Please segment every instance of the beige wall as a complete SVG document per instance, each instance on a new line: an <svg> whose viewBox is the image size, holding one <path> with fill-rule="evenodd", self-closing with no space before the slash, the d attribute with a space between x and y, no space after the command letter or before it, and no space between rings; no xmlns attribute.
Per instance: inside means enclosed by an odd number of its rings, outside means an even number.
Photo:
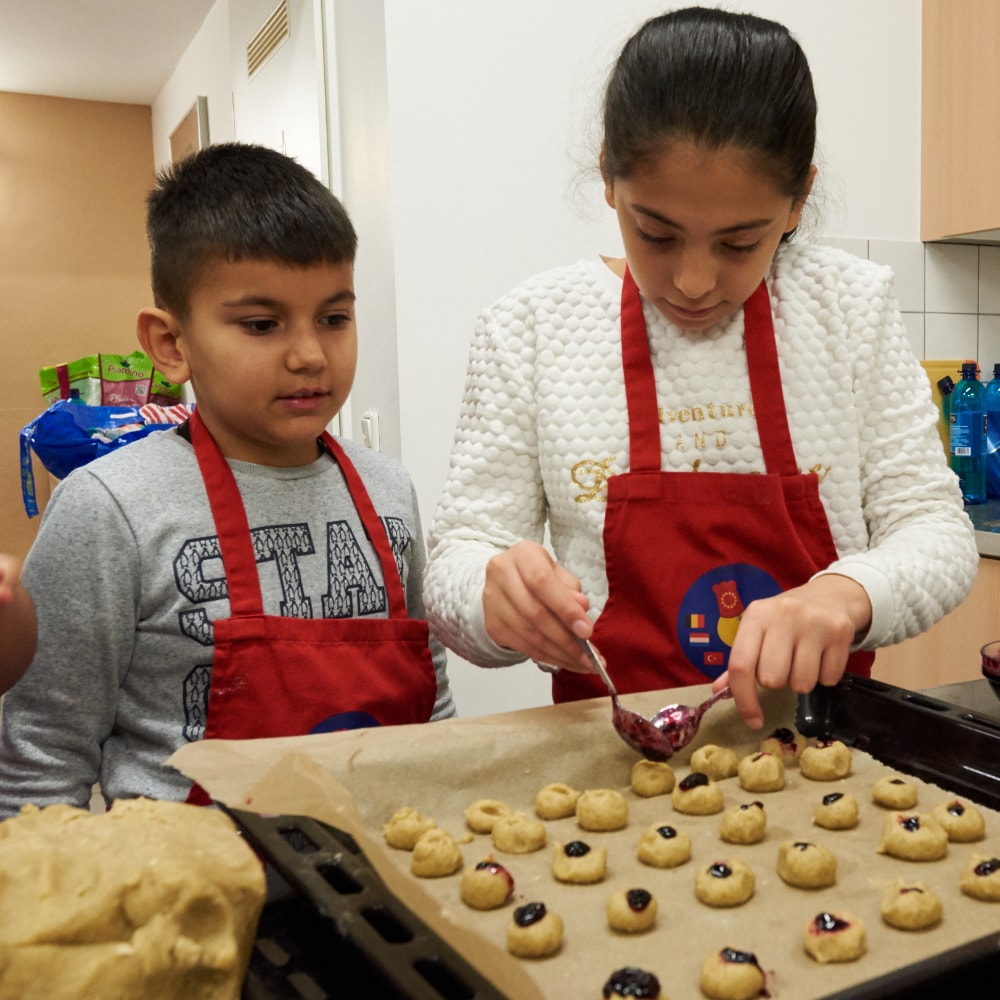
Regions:
<svg viewBox="0 0 1000 1000"><path fill-rule="evenodd" d="M128 353L136 348L135 316L149 300L148 253L144 230L144 201L154 176L150 107L74 100L0 92L0 524L0 550L25 555L37 529L39 518L27 519L21 497L18 454L19 430L44 408L37 377L39 368L101 351ZM40 468L39 489L43 494L46 476Z"/></svg>

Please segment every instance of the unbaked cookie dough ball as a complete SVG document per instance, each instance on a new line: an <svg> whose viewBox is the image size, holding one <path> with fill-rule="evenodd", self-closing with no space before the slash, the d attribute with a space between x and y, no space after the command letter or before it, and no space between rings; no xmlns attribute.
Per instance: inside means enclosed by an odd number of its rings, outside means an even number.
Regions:
<svg viewBox="0 0 1000 1000"><path fill-rule="evenodd" d="M916 786L912 783L898 776L884 776L876 781L872 788L872 800L877 804L894 810L911 810L917 805L918 794Z"/></svg>
<svg viewBox="0 0 1000 1000"><path fill-rule="evenodd" d="M576 840L565 844L555 843L552 862L552 874L558 881L575 884L591 884L604 880L607 870L607 850L605 846L592 847L582 841Z"/></svg>
<svg viewBox="0 0 1000 1000"><path fill-rule="evenodd" d="M463 870L460 886L460 899L470 907L479 910L489 910L501 907L512 897L514 890L514 881L509 871L491 857Z"/></svg>
<svg viewBox="0 0 1000 1000"><path fill-rule="evenodd" d="M713 744L706 744L693 752L690 761L691 771L705 774L715 781L719 781L736 775L738 771L739 757L734 750Z"/></svg>
<svg viewBox="0 0 1000 1000"><path fill-rule="evenodd" d="M800 755L799 762L800 772L808 779L820 781L836 780L847 776L851 770L852 757L850 749L842 742L838 740L820 741L816 745L804 747Z"/></svg>
<svg viewBox="0 0 1000 1000"><path fill-rule="evenodd" d="M606 1000L616 997L636 998L634 1000L667 1000L662 996L660 982L654 974L636 967L624 967L613 972L602 989L602 997Z"/></svg>
<svg viewBox="0 0 1000 1000"><path fill-rule="evenodd" d="M934 806L931 815L944 829L950 842L966 843L982 839L985 833L985 821L981 812L972 804L956 799L951 799Z"/></svg>
<svg viewBox="0 0 1000 1000"><path fill-rule="evenodd" d="M705 774L698 772L693 772L677 783L672 793L672 805L677 811L691 815L707 815L721 812L724 806L723 793L717 784Z"/></svg>
<svg viewBox="0 0 1000 1000"><path fill-rule="evenodd" d="M738 770L738 780L744 790L756 793L777 791L783 788L785 783L785 768L780 757L768 752L757 752L741 759Z"/></svg>
<svg viewBox="0 0 1000 1000"><path fill-rule="evenodd" d="M898 881L886 889L881 902L881 914L884 921L895 928L905 930L921 930L937 924L941 920L943 909L942 902L935 892L922 883L918 882L907 883Z"/></svg>
<svg viewBox="0 0 1000 1000"><path fill-rule="evenodd" d="M721 821L719 833L723 841L736 844L752 844L760 842L764 838L766 827L766 813L762 802L755 801L742 804L727 811Z"/></svg>
<svg viewBox="0 0 1000 1000"><path fill-rule="evenodd" d="M435 820L423 816L411 807L402 807L396 811L384 826L383 831L387 844L395 849L412 850L421 836L436 826Z"/></svg>
<svg viewBox="0 0 1000 1000"><path fill-rule="evenodd" d="M561 945L563 936L563 921L558 914L550 910L541 902L530 902L515 909L512 920L507 929L507 948L513 955L524 958L530 958L547 956L558 950Z"/></svg>
<svg viewBox="0 0 1000 1000"><path fill-rule="evenodd" d="M783 841L779 847L777 861L777 870L779 875L787 884L801 888L820 888L832 885L836 881L837 861L833 853L823 846L803 841L790 840Z"/></svg>
<svg viewBox="0 0 1000 1000"><path fill-rule="evenodd" d="M967 865L961 877L960 884L961 891L969 896L983 901L996 902L1000 901L1000 860L996 857L974 856Z"/></svg>
<svg viewBox="0 0 1000 1000"><path fill-rule="evenodd" d="M728 948L724 948L707 956L701 968L699 984L703 993L713 1000L749 1000L765 994L766 978L754 953Z"/></svg>
<svg viewBox="0 0 1000 1000"><path fill-rule="evenodd" d="M655 924L658 906L655 898L647 890L640 888L621 889L614 892L609 899L606 908L608 924L613 930L625 933L639 933L650 929Z"/></svg>
<svg viewBox="0 0 1000 1000"><path fill-rule="evenodd" d="M536 795L534 806L536 814L543 820L555 820L574 815L579 797L579 791L564 783L553 783L543 787Z"/></svg>
<svg viewBox="0 0 1000 1000"><path fill-rule="evenodd" d="M847 911L823 912L807 922L804 932L804 946L807 953L818 962L822 964L857 960L864 952L866 947L866 934L864 925L860 918Z"/></svg>
<svg viewBox="0 0 1000 1000"><path fill-rule="evenodd" d="M919 861L939 860L947 854L948 838L944 829L928 814L920 814L909 812L895 812L886 816L880 841L877 848L878 853L906 860Z"/></svg>
<svg viewBox="0 0 1000 1000"><path fill-rule="evenodd" d="M816 808L813 819L815 824L826 829L835 830L841 830L850 829L857 825L859 817L859 807L856 799L851 793L843 792L834 792L822 797L820 804Z"/></svg>
<svg viewBox="0 0 1000 1000"><path fill-rule="evenodd" d="M604 788L584 791L580 796L576 805L576 816L579 826L587 831L598 832L620 830L628 824L628 804L624 796L616 790Z"/></svg>
<svg viewBox="0 0 1000 1000"><path fill-rule="evenodd" d="M637 856L639 861L652 867L663 868L675 868L691 859L692 843L689 835L666 823L653 823L642 832L637 849Z"/></svg>
<svg viewBox="0 0 1000 1000"><path fill-rule="evenodd" d="M526 854L541 849L547 843L547 830L540 820L529 817L519 811L497 818L492 829L492 841L497 850L513 854Z"/></svg>
<svg viewBox="0 0 1000 1000"><path fill-rule="evenodd" d="M728 907L741 905L751 898L754 892L756 880L753 872L745 862L737 858L717 860L699 869L695 879L695 895L701 902L714 907Z"/></svg>
<svg viewBox="0 0 1000 1000"><path fill-rule="evenodd" d="M631 788L637 794L644 797L651 797L670 793L674 788L676 781L674 773L669 764L663 762L640 759L632 766L630 777Z"/></svg>
<svg viewBox="0 0 1000 1000"><path fill-rule="evenodd" d="M411 859L410 872L415 876L429 878L443 877L453 874L462 866L463 859L460 849L451 834L443 830L434 828L423 834L414 846Z"/></svg>
<svg viewBox="0 0 1000 1000"><path fill-rule="evenodd" d="M781 727L775 729L770 735L760 741L758 750L778 756L786 766L795 764L798 760L805 743L805 739L792 728L786 727Z"/></svg>
<svg viewBox="0 0 1000 1000"><path fill-rule="evenodd" d="M464 815L466 823L473 832L486 834L491 832L497 819L511 814L511 810L504 802L494 799L481 799L474 802L466 808Z"/></svg>

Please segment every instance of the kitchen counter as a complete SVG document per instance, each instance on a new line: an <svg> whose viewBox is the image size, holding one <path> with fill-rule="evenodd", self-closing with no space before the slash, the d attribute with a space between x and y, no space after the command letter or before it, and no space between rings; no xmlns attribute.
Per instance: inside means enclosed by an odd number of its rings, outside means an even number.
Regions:
<svg viewBox="0 0 1000 1000"><path fill-rule="evenodd" d="M986 503L967 505L965 509L973 523L975 530L978 551L981 556L1000 558L1000 500L990 499Z"/></svg>

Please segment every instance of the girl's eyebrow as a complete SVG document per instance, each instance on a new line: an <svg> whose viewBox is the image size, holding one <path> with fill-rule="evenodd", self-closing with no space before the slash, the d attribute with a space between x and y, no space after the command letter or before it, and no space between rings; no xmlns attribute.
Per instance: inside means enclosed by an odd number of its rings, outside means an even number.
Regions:
<svg viewBox="0 0 1000 1000"><path fill-rule="evenodd" d="M766 227L775 220L768 218L761 219L751 220L735 224L716 231L713 235L728 235L744 231ZM637 213L648 217L662 224L684 232L684 227L661 213L647 207L633 204L632 208Z"/></svg>

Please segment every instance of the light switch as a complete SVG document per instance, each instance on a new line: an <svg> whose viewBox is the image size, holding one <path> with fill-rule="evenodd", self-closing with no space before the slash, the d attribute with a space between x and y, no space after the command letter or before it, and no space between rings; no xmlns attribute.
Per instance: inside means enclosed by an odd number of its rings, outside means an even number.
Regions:
<svg viewBox="0 0 1000 1000"><path fill-rule="evenodd" d="M361 419L361 426L363 443L368 447L377 452L380 452L379 417L377 411L373 410L366 410Z"/></svg>

